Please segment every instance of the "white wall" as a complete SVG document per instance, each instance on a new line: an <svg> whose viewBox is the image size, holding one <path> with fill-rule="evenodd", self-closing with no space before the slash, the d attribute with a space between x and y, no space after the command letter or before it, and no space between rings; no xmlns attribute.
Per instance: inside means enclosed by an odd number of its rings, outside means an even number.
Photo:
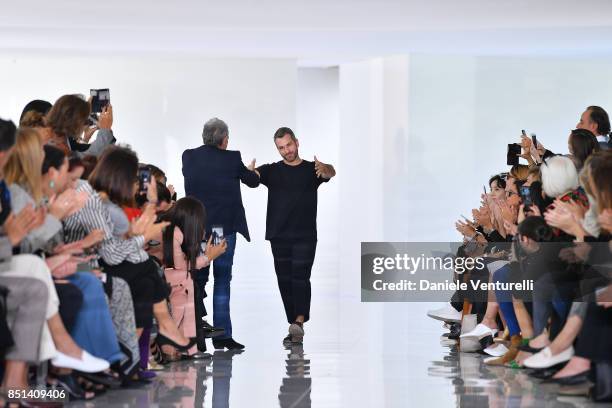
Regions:
<svg viewBox="0 0 612 408"><path fill-rule="evenodd" d="M338 169L339 175L331 181L319 187L317 223L318 227L318 253L316 266L313 272L316 279L337 278L336 272L339 266L337 253L338 249L339 201L339 185L344 179L344 174L338 167L340 145L339 130L339 72L337 68L300 68L298 72L296 101L297 111L297 120L296 135L300 143L300 157L312 161L315 155L320 161L334 165Z"/></svg>
<svg viewBox="0 0 612 408"><path fill-rule="evenodd" d="M52 102L64 93L77 93L88 94L90 88L110 87L115 116L114 131L120 143L129 143L138 153L141 161L154 163L167 171L169 179L181 193L183 189L180 160L184 148L200 146L202 125L207 118L217 116L225 120L230 128L230 148L241 149L245 158L273 159L275 153L264 144L280 123L293 126L295 122L296 69L294 60L216 59L145 57L136 58L107 56L102 57L44 56L37 57L0 54L0 86L3 96L0 100L0 116L18 119L22 108L30 99L41 98Z"/></svg>
<svg viewBox="0 0 612 408"><path fill-rule="evenodd" d="M352 142L367 147L379 142L385 146L382 158L374 148L365 168L373 180L361 184L360 197L370 202L368 208L376 221L380 210L383 214L383 240L414 241L446 241L459 239L452 225L461 213L470 217L470 209L478 205L480 194L490 175L507 170L505 164L506 144L517 141L522 129L536 133L539 141L555 152L567 153L567 137L587 105L600 105L612 111L612 59L550 59L416 55L387 58L341 66L341 111L351 111L352 115L342 116L342 151ZM380 103L369 107L364 105L363 95L353 97L354 89L372 82L370 71L356 72L373 64L380 64ZM354 131L355 123L365 123L382 118L384 122L372 131ZM370 218L361 225L373 239L380 234ZM346 217L354 219L362 215L361 207L349 206ZM347 154L350 163L364 162L363 157ZM373 203L374 197L382 200L382 206ZM341 200L351 201L348 195L342 194Z"/></svg>

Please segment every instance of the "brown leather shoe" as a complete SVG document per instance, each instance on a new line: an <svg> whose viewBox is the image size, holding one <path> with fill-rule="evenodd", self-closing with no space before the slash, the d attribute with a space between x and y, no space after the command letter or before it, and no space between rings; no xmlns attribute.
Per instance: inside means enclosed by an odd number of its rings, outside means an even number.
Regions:
<svg viewBox="0 0 612 408"><path fill-rule="evenodd" d="M510 343L508 351L504 355L500 357L496 358L485 359L484 363L488 365L502 366L514 360L518 353L519 352L518 347L522 342L522 335L513 335L510 339Z"/></svg>

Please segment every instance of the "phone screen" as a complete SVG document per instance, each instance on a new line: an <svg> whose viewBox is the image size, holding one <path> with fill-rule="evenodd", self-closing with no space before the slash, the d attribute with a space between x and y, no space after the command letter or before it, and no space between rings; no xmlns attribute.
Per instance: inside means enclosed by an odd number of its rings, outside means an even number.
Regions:
<svg viewBox="0 0 612 408"><path fill-rule="evenodd" d="M531 137L534 148L538 149L537 148L537 139L535 134L532 134Z"/></svg>
<svg viewBox="0 0 612 408"><path fill-rule="evenodd" d="M142 192L146 192L147 190L147 186L150 181L151 177L150 170L146 168L143 168L139 170L138 180L139 178L139 191Z"/></svg>
<svg viewBox="0 0 612 408"><path fill-rule="evenodd" d="M224 237L224 235L223 226L219 225L213 225L212 228L212 234L213 238L212 241L213 245L216 245L220 244Z"/></svg>
<svg viewBox="0 0 612 408"><path fill-rule="evenodd" d="M520 195L524 205L529 206L533 204L531 197L530 188L529 186L521 186L520 191Z"/></svg>
<svg viewBox="0 0 612 408"><path fill-rule="evenodd" d="M110 93L109 89L90 89L90 95L92 98L91 105L91 109L93 113L101 113L103 108L110 103Z"/></svg>
<svg viewBox="0 0 612 408"><path fill-rule="evenodd" d="M519 164L519 156L521 153L521 145L519 144L514 143L512 144L508 144L507 157L507 165L512 166L518 164Z"/></svg>

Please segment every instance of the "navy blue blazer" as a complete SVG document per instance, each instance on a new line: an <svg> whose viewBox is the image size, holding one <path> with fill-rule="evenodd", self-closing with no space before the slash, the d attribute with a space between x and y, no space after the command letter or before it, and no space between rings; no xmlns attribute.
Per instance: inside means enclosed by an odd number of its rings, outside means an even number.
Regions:
<svg viewBox="0 0 612 408"><path fill-rule="evenodd" d="M186 195L195 197L203 203L206 209L207 219L206 223L207 235L210 234L212 225L223 225L224 235L236 232L242 234L246 240L250 241L249 233L244 209L241 196L240 183L241 182L252 188L259 186L259 178L257 174L247 169L242 161L240 152L220 149L214 146L204 145L197 148L184 151L182 157L182 170Z"/></svg>

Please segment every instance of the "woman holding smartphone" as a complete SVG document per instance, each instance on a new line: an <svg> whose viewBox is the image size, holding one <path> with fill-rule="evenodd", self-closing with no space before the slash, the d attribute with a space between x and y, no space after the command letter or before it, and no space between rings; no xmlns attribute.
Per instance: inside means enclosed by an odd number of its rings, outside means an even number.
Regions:
<svg viewBox="0 0 612 408"><path fill-rule="evenodd" d="M213 236L209 237L208 241L204 248L202 244L206 228L206 213L203 205L197 199L189 197L179 199L169 212L162 216L163 220L170 223L163 233L161 241L163 246L163 261L166 279L171 286L170 301L173 319L186 338L196 337L196 325L202 325L203 321L197 321L195 310L194 286L192 273L209 265L215 259L224 253L227 247L226 241L222 239L213 244ZM161 351L166 355L175 354L170 346L164 346ZM197 347L193 346L187 353L192 356L197 353Z"/></svg>

